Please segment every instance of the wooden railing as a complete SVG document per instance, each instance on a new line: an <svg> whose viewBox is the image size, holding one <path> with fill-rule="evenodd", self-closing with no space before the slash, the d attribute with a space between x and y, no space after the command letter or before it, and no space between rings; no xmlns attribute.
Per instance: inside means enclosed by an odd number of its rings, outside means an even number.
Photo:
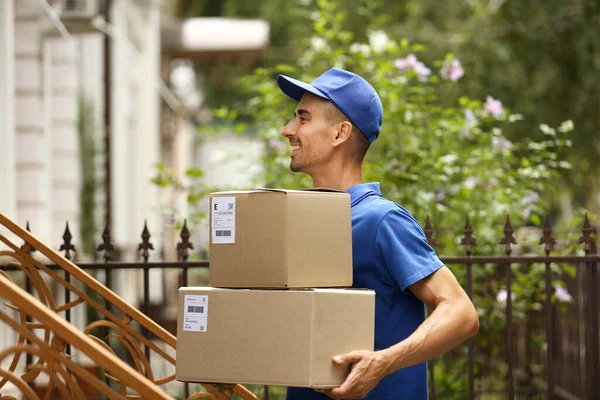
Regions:
<svg viewBox="0 0 600 400"><path fill-rule="evenodd" d="M24 272L31 286L31 291L37 299L20 289L4 273L0 282L0 296L5 296L13 308L21 313L20 321L12 320L5 313L1 319L19 334L19 340L15 347L1 350L0 359L8 357L7 352L15 357L8 371L0 371L0 399L3 387L10 379L22 392L26 398L37 398L22 385L40 372L29 371L50 371L51 386L77 394L77 380L61 380L55 371L53 365L63 365L66 369L65 375L73 374L80 380L82 375L88 383L89 376L78 370L64 350L71 344L109 373L109 379L121 387L108 398L123 398L132 389L145 399L172 398L158 387L175 380L175 374L157 378L152 370L148 356L159 357L175 367L176 361L163 347L176 348L176 337L103 285L93 277L49 247L0 212L0 224L24 241L24 245L17 245L2 234L0 239L10 250L0 251L0 257L11 257L14 261L11 265ZM201 384L208 392L189 395L188 400L203 398L219 400L230 399L234 393L245 399L258 399L248 390L241 385L217 387L209 384ZM71 310L83 302L103 317L91 323L81 332L59 316L60 312ZM20 357L26 353L38 355L43 362L30 365L22 381L15 380L14 372ZM73 299L59 306L41 273L47 276L71 294L65 297ZM119 342L133 364L133 368L121 361L114 363L118 359L107 343L110 338ZM61 269L52 269L32 256L32 251L38 251ZM100 380L104 385L92 385L103 393L111 388ZM43 339L34 339L34 330L43 330ZM137 328L137 324L150 334L144 336ZM27 317L33 318L37 322L30 322ZM72 384L64 389L66 383ZM82 398L76 396L66 398Z"/></svg>

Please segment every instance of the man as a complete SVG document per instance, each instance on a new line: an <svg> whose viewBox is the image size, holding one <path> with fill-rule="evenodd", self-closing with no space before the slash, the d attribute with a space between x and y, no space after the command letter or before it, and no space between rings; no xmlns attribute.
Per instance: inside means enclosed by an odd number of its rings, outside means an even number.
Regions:
<svg viewBox="0 0 600 400"><path fill-rule="evenodd" d="M375 326L375 352L360 349L334 357L333 363L351 365L350 375L339 388L318 391L304 388L288 388L287 399L292 400L368 398L374 400L401 399L419 400L428 398L426 361L442 354L476 333L479 326L478 317L472 303L449 269L444 266L428 244L419 224L404 208L382 197L378 183L362 183L362 162L371 143L379 136L383 117L383 108L379 97L371 85L359 75L333 67L310 84L282 75L278 76L278 84L284 93L298 102L293 118L283 129L282 134L291 142L291 171L305 173L312 177L314 186L348 191L351 197L354 287L374 289L376 293ZM425 304L434 310L425 320Z"/></svg>

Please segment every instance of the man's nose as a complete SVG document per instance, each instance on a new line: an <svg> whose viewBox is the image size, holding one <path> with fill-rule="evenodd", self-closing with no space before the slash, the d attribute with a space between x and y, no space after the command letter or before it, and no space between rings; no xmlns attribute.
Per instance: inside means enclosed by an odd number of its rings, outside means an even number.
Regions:
<svg viewBox="0 0 600 400"><path fill-rule="evenodd" d="M295 135L295 124L293 119L286 124L282 130L282 136L289 138Z"/></svg>

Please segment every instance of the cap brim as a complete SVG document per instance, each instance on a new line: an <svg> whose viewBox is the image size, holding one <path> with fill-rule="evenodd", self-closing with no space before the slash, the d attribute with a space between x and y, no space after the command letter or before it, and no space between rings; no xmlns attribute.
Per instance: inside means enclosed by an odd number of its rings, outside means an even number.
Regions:
<svg viewBox="0 0 600 400"><path fill-rule="evenodd" d="M323 98L329 100L327 96L310 84L301 81L284 75L279 74L278 77L278 84L280 88L286 95L295 100L299 102L306 91L315 95Z"/></svg>

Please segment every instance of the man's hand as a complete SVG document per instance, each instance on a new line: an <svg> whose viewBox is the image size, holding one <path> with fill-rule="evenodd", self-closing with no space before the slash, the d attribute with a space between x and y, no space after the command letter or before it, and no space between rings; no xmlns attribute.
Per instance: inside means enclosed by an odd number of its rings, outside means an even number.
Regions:
<svg viewBox="0 0 600 400"><path fill-rule="evenodd" d="M380 380L384 378L387 374L389 363L384 356L382 351L375 352L363 350L361 351L355 351L334 357L333 362L339 365L344 365L351 364L351 371L343 384L339 388L316 390L335 399L359 399L364 397L379 384Z"/></svg>

